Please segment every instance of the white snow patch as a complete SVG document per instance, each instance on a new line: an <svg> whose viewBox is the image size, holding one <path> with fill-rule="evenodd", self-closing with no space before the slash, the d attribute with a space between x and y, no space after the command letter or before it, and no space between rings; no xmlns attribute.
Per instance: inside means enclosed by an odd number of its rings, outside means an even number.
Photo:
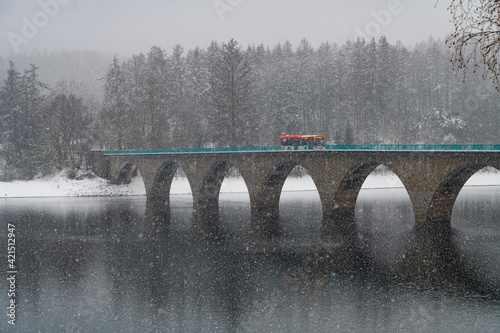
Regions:
<svg viewBox="0 0 500 333"><path fill-rule="evenodd" d="M8 198L9 197L57 197L80 196L112 196L135 195L145 195L145 188L141 178L134 178L130 184L124 185L112 185L109 181L99 177L78 179L69 179L67 176L67 171L63 170L57 174L27 181L0 182L0 197Z"/></svg>

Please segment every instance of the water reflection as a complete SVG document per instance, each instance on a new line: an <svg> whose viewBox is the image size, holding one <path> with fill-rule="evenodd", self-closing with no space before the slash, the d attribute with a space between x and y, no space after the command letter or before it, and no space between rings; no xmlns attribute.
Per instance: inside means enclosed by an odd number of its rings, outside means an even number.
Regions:
<svg viewBox="0 0 500 333"><path fill-rule="evenodd" d="M500 192L496 186L487 186L480 188L473 188L467 189L460 194L455 205L452 217L452 226L455 233L456 245L468 267L483 279L494 285L500 281L500 266L498 258L500 258L500 210L498 209L500 201Z"/></svg>
<svg viewBox="0 0 500 333"><path fill-rule="evenodd" d="M2 245L6 238L5 223L15 223L19 239L19 332L135 332L139 331L178 332L274 332L338 331L347 332L422 331L487 331L499 328L500 298L492 292L499 286L494 267L498 267L498 247L473 247L483 240L490 246L500 232L497 223L499 198L482 207L486 221L472 225L468 215L470 210L466 202L458 203L452 231L440 235L417 230L413 227L412 212L396 192L382 192L359 198L351 225L358 231L347 235L340 232L327 239L320 239L321 228L326 222L335 225L338 221L323 221L318 203L291 196L280 205L282 236L269 239L248 237L252 222L248 203L242 200L221 201L217 220L208 222L218 227L212 238L200 240L193 231L193 214L191 202L181 196L173 197L169 205L154 206L144 198L76 199L24 199L3 201L0 213ZM427 270L422 277L418 260L429 260L429 267L441 267L439 271ZM405 281L418 282L419 278L432 284L413 285ZM2 333L7 328L5 319L0 325ZM489 267L475 274L481 264ZM0 288L6 291L6 281L1 281ZM476 288L478 282L490 288Z"/></svg>

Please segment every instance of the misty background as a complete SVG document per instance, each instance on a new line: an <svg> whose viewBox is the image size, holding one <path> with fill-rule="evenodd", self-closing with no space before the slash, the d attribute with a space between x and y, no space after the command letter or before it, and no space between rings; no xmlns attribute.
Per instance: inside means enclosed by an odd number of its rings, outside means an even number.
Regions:
<svg viewBox="0 0 500 333"><path fill-rule="evenodd" d="M3 180L30 178L67 167L76 168L85 167L85 153L91 149L146 149L278 145L280 134L324 134L329 144L429 143L498 143L500 133L500 96L488 80L481 78L481 69L464 77L454 72L449 62L451 52L445 44L446 35L452 29L445 3L430 1L275 1L271 4L263 1L223 0L217 1L114 1L41 0L21 3L13 1L0 1L0 80L1 84L0 103L0 174Z"/></svg>

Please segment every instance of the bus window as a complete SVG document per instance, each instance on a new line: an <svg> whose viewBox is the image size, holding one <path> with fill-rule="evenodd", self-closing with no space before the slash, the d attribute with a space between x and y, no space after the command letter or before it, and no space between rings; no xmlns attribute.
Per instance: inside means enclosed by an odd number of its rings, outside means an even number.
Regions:
<svg viewBox="0 0 500 333"><path fill-rule="evenodd" d="M287 135L285 136L281 136L281 149L286 150L298 150L319 149L325 149L325 143L324 136L308 135Z"/></svg>
<svg viewBox="0 0 500 333"><path fill-rule="evenodd" d="M315 138L315 142L314 145L319 146L323 146L324 144L324 139L322 138Z"/></svg>

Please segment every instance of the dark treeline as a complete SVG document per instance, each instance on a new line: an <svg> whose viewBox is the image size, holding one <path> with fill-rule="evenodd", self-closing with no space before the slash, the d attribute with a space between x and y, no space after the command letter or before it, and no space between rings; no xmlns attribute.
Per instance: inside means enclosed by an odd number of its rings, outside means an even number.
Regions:
<svg viewBox="0 0 500 333"><path fill-rule="evenodd" d="M277 145L281 134L324 134L328 143L498 143L500 138L500 94L478 75L456 76L450 65L450 52L443 42L430 39L409 49L400 44L392 45L383 37L379 40L347 42L341 46L325 43L314 49L305 39L296 48L287 42L272 47L258 46L242 47L234 40L221 44L213 42L206 49L198 48L186 51L179 44L169 53L156 45L147 52L122 60L115 57L99 81L104 93L101 108L90 107L67 82L49 87L37 79L37 68L33 66L21 74L11 62L0 94L1 170L5 179L28 178L52 168L80 167L86 150L93 148L116 149L145 149L226 146Z"/></svg>
<svg viewBox="0 0 500 333"><path fill-rule="evenodd" d="M281 134L325 134L330 143L344 143L347 135L349 143L480 143L499 142L500 114L500 95L486 82L474 75L470 75L465 82L452 71L449 52L444 43L431 40L420 44L409 50L400 44L390 45L384 37L379 40L348 42L341 46L324 43L315 50L305 39L294 49L290 43L279 44L271 49L263 46L251 46L244 50L234 41L219 45L213 42L206 50L198 48L185 52L179 44L170 54L155 46L148 53L136 55L121 63L115 58L106 75L101 137L107 148L146 148L263 145L276 145Z"/></svg>
<svg viewBox="0 0 500 333"><path fill-rule="evenodd" d="M89 111L80 98L64 90L72 90L69 85L62 83L49 91L49 87L38 79L37 67L33 65L21 75L16 69L12 61L0 94L0 175L2 180L23 179L29 179L40 173L46 173L66 167L77 168L83 164L86 151L91 148L90 141L91 118Z"/></svg>

